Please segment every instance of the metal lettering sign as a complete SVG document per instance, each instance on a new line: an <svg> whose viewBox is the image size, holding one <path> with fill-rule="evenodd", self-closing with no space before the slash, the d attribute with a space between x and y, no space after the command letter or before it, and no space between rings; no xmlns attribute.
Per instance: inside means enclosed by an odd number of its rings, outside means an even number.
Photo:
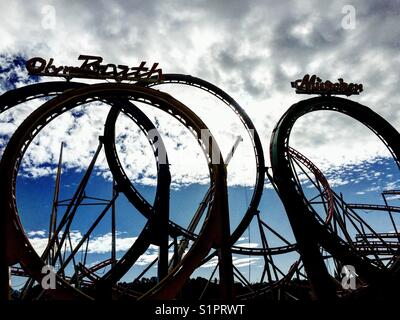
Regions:
<svg viewBox="0 0 400 320"><path fill-rule="evenodd" d="M303 78L295 81L291 82L291 86L296 89L296 93L301 94L319 94L328 96L331 95L344 95L348 96L353 95L357 95L363 91L363 84L345 83L342 78L338 78L338 82L334 83L328 80L324 82L318 77L315 74L310 77L307 73Z"/></svg>
<svg viewBox="0 0 400 320"><path fill-rule="evenodd" d="M125 81L136 81L157 82L162 80L162 69L158 68L158 63L154 63L150 68L146 67L146 62L142 61L138 67L131 67L124 65L106 64L102 64L103 58L99 56L80 55L77 60L84 60L80 67L68 66L57 66L53 64L54 59L50 58L48 62L44 59L40 57L35 57L30 59L25 63L29 74L33 75L57 77L63 77L69 80L73 78L102 79L100 80L111 79L118 82Z"/></svg>

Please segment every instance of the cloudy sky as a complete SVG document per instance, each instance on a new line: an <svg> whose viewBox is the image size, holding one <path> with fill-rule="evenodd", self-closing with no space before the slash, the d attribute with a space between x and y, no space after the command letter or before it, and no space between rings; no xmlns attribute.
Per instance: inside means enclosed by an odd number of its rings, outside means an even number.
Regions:
<svg viewBox="0 0 400 320"><path fill-rule="evenodd" d="M400 1L319 2L273 1L193 1L190 6L183 1L72 1L67 3L60 1L37 1L28 4L22 1L0 2L0 10L7 13L0 23L0 51L2 62L10 56L54 58L60 64L77 65L78 54L102 55L105 62L135 65L142 61L159 62L165 73L170 72L191 74L205 79L221 87L238 101L252 118L267 150L271 131L277 120L291 104L304 97L295 95L289 81L300 78L306 73L316 73L323 79L336 80L339 76L350 82L363 82L365 90L356 100L366 104L385 117L395 126L399 126L398 89L398 71L400 62L398 17L400 10ZM370 159L383 152L382 146L365 130L353 121L339 115L318 113L306 117L296 125L292 140L294 145L326 169L338 165ZM218 142L225 153L234 143L240 125L228 109L195 89L164 86L164 90L170 92L197 111L218 138ZM245 141L231 166L230 179L231 184L252 184L254 167L242 163L253 163L249 146ZM180 159L172 154L175 150L168 150L177 166L171 169L179 182L200 182L208 172L196 165L196 161L176 163ZM170 137L181 140L181 149L193 142L176 122L149 108L147 113L161 118L160 129L169 131ZM74 136L84 136L95 127L81 128L88 121L95 124L100 112L88 112L87 118L78 124L73 118L65 124L64 131L74 125ZM56 159L58 144L53 143L46 157ZM69 164L80 166L85 155L74 155L75 160L68 159ZM36 157L33 164L42 164L51 159ZM146 161L142 161L142 171L154 174L154 169L146 168ZM12 124L1 129L3 134L12 132ZM94 148L96 138L87 143ZM12 118L19 120L24 114Z"/></svg>
<svg viewBox="0 0 400 320"><path fill-rule="evenodd" d="M349 82L364 83L364 93L350 98L372 108L396 127L400 127L399 89L400 47L400 30L399 25L400 1L200 1L150 1L7 1L1 0L0 10L3 14L0 24L0 93L29 82L55 80L51 79L29 79L23 66L23 60L39 55L47 60L52 56L59 65L78 65L77 57L81 54L98 55L104 57L104 62L134 66L143 61L159 63L164 73L183 73L203 78L217 85L235 98L251 117L261 137L267 158L270 135L275 124L291 104L306 97L297 95L290 87L290 82L300 78L306 73L319 75L323 79L335 80L340 77ZM373 165L388 158L388 153L376 137L360 124L344 116L328 112L318 112L306 116L296 123L290 144L313 160L327 175L332 185L343 186L362 181L369 181L372 187L365 184L352 193L361 195L366 194L374 187L397 186L398 178L394 173L385 171L388 165ZM101 134L108 107L100 104L94 104L79 109L80 116L68 113L57 119L37 137L25 156L22 174L25 178L41 179L53 175L61 141L67 142L63 165L68 169L84 169L90 161L90 151L97 148L97 137ZM231 186L250 186L254 184L255 168L251 145L240 123L229 109L213 97L196 89L164 84L157 88L170 93L193 109L204 121L215 135L225 156L239 134L244 138L229 166L228 177ZM158 126L166 144L171 166L174 188L208 183L207 167L200 150L187 130L175 120L149 106L141 106L143 110ZM117 127L120 157L130 177L145 186L155 186L155 164L147 141L127 119L120 117ZM0 146L2 151L9 137L28 114L44 101L32 101L0 115ZM99 176L110 177L103 154L97 168ZM31 226L33 233L41 229L37 226Z"/></svg>

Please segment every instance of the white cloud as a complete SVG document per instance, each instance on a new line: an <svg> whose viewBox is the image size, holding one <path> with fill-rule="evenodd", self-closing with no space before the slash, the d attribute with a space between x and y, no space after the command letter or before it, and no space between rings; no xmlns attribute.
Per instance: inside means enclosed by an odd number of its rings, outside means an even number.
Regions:
<svg viewBox="0 0 400 320"><path fill-rule="evenodd" d="M104 254L111 253L112 236L110 232L105 234L99 235L90 238L88 249L88 254ZM30 242L38 254L41 255L45 249L48 243L47 232L43 230L32 230L27 233ZM128 237L123 235L126 233L117 232L116 237L116 251L123 254L128 250L137 239L137 237ZM140 266L147 265L155 260L158 256L158 247L151 244L144 254L140 256L135 265ZM70 232L70 234L72 247L75 248L83 236L81 232L82 231L74 230ZM173 248L169 250L169 259L171 259L174 253ZM236 260L241 267L244 263L242 259ZM68 253L70 251L69 242L66 248ZM82 251L86 248L86 244L81 247ZM249 261L254 264L257 259ZM209 262L214 264L214 258ZM210 265L206 264L202 267L207 267ZM185 254L189 251L186 248ZM95 262L90 265L96 264Z"/></svg>
<svg viewBox="0 0 400 320"><path fill-rule="evenodd" d="M37 231L30 231L27 233L28 237L36 237L34 236L40 237L44 237L46 233L46 231L44 230L39 230Z"/></svg>
<svg viewBox="0 0 400 320"><path fill-rule="evenodd" d="M112 237L111 233L106 233L108 234L98 235L91 238L89 242L88 253L102 254L111 252L111 245ZM48 243L47 232L40 230L38 231L31 231L27 233L30 241L35 250L40 254L44 251ZM124 237L122 233L117 232L116 241L116 252L124 252L128 250L137 238L138 237ZM72 246L75 247L83 237L82 233L76 230L72 230L70 234ZM67 246L67 250L70 250L69 246ZM83 245L82 250L86 247ZM154 247L150 247L150 249L154 249Z"/></svg>
<svg viewBox="0 0 400 320"><path fill-rule="evenodd" d="M307 73L316 73L325 79L343 77L346 81L364 82L365 92L353 99L371 107L384 116L396 127L400 124L398 83L400 60L398 56L398 6L396 1L380 2L354 1L358 22L356 29L349 31L341 28L343 2L329 2L311 1L307 5L294 2L277 3L255 2L220 2L202 1L188 5L180 1L153 1L145 3L118 1L107 3L76 2L72 4L59 1L52 2L56 13L55 28L44 29L42 9L48 1L25 2L0 2L0 12L7 12L0 23L0 54L20 54L30 57L36 56L55 57L55 64L76 65L78 54L101 54L106 62L134 65L143 60L159 62L164 71L190 74L204 78L226 90L242 105L255 124L261 137L268 163L269 140L273 126L290 105L303 98L292 93L289 82ZM327 113L318 112L302 119L296 124L291 143L324 170L372 161L379 156L388 156L381 143L354 121ZM66 140L65 165L69 168L84 169L90 161L90 151L94 151L107 112L105 107L100 113L98 108L85 108L83 117L76 119L70 114L66 114L36 139L24 160L26 175L34 177L53 174L61 140ZM225 156L238 134L245 138L228 168L230 185L254 185L255 168L251 145L240 123L231 112L209 95L181 87L164 86L158 88L172 93L198 113L212 130ZM143 108L151 119L157 118L169 153L174 187L196 183L208 183L207 167L200 150L188 132L167 116L147 108ZM121 133L131 132L124 141L127 146L126 152L119 153L129 176L137 182L149 185L155 185L155 169L153 157L147 142L130 122L125 120L127 131L121 123ZM1 115L1 147L5 144L6 138L38 103L32 102ZM336 186L349 183L348 179L333 177L330 182ZM109 177L103 156L99 165L100 174ZM23 69L17 68L17 73L21 78L27 75Z"/></svg>
<svg viewBox="0 0 400 320"><path fill-rule="evenodd" d="M261 258L259 257L251 257L239 258L233 255L232 260L233 264L238 268L240 268L255 264L261 260ZM200 268L215 268L218 262L218 257L214 257L206 263L201 266Z"/></svg>

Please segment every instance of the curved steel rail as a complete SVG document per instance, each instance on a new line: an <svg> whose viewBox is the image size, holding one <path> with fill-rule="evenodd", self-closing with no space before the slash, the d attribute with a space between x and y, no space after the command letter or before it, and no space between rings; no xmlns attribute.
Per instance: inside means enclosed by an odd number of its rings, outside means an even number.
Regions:
<svg viewBox="0 0 400 320"><path fill-rule="evenodd" d="M240 223L232 233L231 238L231 246L235 243L245 231L258 209L264 187L265 175L265 165L264 154L260 138L256 129L252 121L244 110L233 98L220 88L202 79L188 75L180 74L163 74L163 78L162 82L154 82L146 85L150 87L153 87L168 83L171 84L179 84L186 85L198 88L212 94L233 110L240 120L248 133L253 146L254 154L256 162L256 170L257 168L254 190L249 206Z"/></svg>
<svg viewBox="0 0 400 320"><path fill-rule="evenodd" d="M289 146L289 151L290 155L294 157L311 171L319 182L320 182L325 192L321 195L325 198L328 205L328 209L327 216L325 221L328 225L334 215L335 206L334 208L334 196L331 188L328 181L324 175L314 163L298 151L290 147Z"/></svg>
<svg viewBox="0 0 400 320"><path fill-rule="evenodd" d="M7 92L0 97L0 112L5 111L18 104L37 98L46 97L59 94L64 91L81 87L87 85L82 83L68 82L51 82L47 83L39 83L26 86ZM249 123L251 124L245 126L250 134L252 125L248 118L244 112L233 99L229 97L226 93L214 86L198 78L193 78L195 82L203 82L203 85L207 86L215 91L217 97L229 105L229 101L234 106L230 108L236 109L235 113L244 115L244 119L241 115L240 117L243 123ZM261 249L247 250L239 247L233 250L234 253L259 255L268 254L279 254L294 251L296 245L290 245L285 247L280 247L268 249ZM129 197L141 213L150 212L152 208L137 191L134 186L130 186L130 191L133 191L134 195ZM171 234L179 235L191 240L195 240L197 236L189 231L170 221L170 230ZM145 134L148 130L153 129L148 126L146 131L142 123L144 118L142 113L140 117L136 116L135 122ZM109 145L109 139L104 139L105 151L110 150ZM253 145L256 146L260 139L253 139L253 135L251 135ZM259 153L263 159L261 146L258 144ZM188 78L193 79L189 76L183 76L187 84ZM211 92L210 90L203 86L202 89ZM144 250L148 246L138 246ZM259 158L256 158L257 163L260 163ZM173 79L175 76L180 77L180 75L172 75ZM257 155L257 149L255 146L255 152ZM104 138L108 138L107 133ZM106 124L105 129L109 128ZM118 186L123 185L119 182ZM168 77L169 81L172 77ZM126 101L123 103L130 103ZM255 136L258 136L256 132ZM257 197L253 196L253 199Z"/></svg>
<svg viewBox="0 0 400 320"><path fill-rule="evenodd" d="M375 211L385 211L396 212L400 212L400 207L396 206L377 205L371 204L362 204L354 203L350 203L346 205L349 206L347 207L354 209L368 210Z"/></svg>
<svg viewBox="0 0 400 320"><path fill-rule="evenodd" d="M368 259L359 255L356 250L330 231L327 225L319 222L313 209L307 201L297 183L289 158L289 140L291 129L298 118L310 112L321 110L330 110L345 114L361 122L375 133L385 145L393 156L399 167L400 147L398 143L400 135L388 122L370 109L353 101L336 97L317 97L298 102L289 108L279 121L273 131L270 146L270 154L273 173L295 236L312 287L317 297L321 299L335 299L335 287L330 278L320 254L320 245L336 258L346 264L351 264L356 268L357 272L374 285L384 284L388 285L394 276L386 270L381 270L371 265Z"/></svg>
<svg viewBox="0 0 400 320"><path fill-rule="evenodd" d="M248 248L244 247L236 246L231 247L231 252L236 254L247 255L257 256L272 255L277 255L292 252L297 250L297 246L296 244L293 244L289 245L277 247L267 248Z"/></svg>
<svg viewBox="0 0 400 320"><path fill-rule="evenodd" d="M16 106L17 105L34 99L45 98L58 95L66 91L89 85L84 83L57 81L53 82L47 82L37 83L18 88L8 91L0 96L0 114ZM136 186L130 184L129 190L124 188L124 192L139 211L147 217L149 217L154 207L148 203L141 195L135 187ZM156 127L152 123L150 127L151 122L143 112L140 112L137 107L133 105L132 108L136 108L136 117L139 119L133 118L134 121L145 135L151 130L156 130ZM196 234L190 232L172 221L170 221L170 229L171 235L182 236L191 240L196 240ZM107 130L104 145L106 151L116 147L111 145ZM163 142L160 136L156 137L161 140L157 141L160 149L165 149ZM157 151L151 143L151 145L156 157L156 164L159 166ZM117 161L115 166L116 168L121 164ZM125 104L132 104L128 101L124 101ZM121 179L120 183L127 183ZM140 123L145 122L146 126ZM112 165L114 162L109 161ZM116 173L118 169L114 169Z"/></svg>
<svg viewBox="0 0 400 320"><path fill-rule="evenodd" d="M90 95L108 98L110 94L127 96L145 103L154 104L168 112L168 110L175 110L177 105L188 117L192 117L193 121L191 129L193 133L199 134L201 129L206 128L198 118L184 106L168 95L149 89L142 89L135 86L119 84L104 84L91 87L92 91L87 88L79 89L64 94L48 102L30 116L20 127L12 137L4 153L0 167L0 171L5 178L2 182L0 188L3 191L0 198L2 211L11 217L13 222L8 225L8 234L20 239L18 243L22 245L19 258L19 262L24 266L31 269L32 276L40 279L39 271L43 263L30 245L24 233L18 217L15 200L15 181L21 159L29 144L36 134L50 121L59 114L77 105L79 101L84 102L90 101ZM175 283L183 283L187 276L191 274L196 264L195 260L200 258L207 253L213 241L218 241L218 236L216 232L209 232L216 227L219 216L215 213L224 210L224 192L215 195L203 229L205 236L199 237L192 248L182 261L180 267L175 270L174 277ZM215 182L216 189L224 190L225 168L220 169L221 165L212 165L210 168L212 177ZM160 288L151 295L163 294L171 295L171 291ZM173 277L169 276L164 284L168 282ZM178 284L174 290L179 290ZM205 150L203 141L203 150Z"/></svg>
<svg viewBox="0 0 400 320"><path fill-rule="evenodd" d="M85 87L89 85L83 83L67 82L48 82L46 83L38 83L15 89L7 92L0 97L0 113L1 113L21 103L35 99L59 94L68 90ZM157 129L142 111L128 101L122 103L130 105L132 113L131 117L145 135L151 130ZM161 187L169 186L168 182L170 178L168 163L160 166L158 162L157 153L151 142L159 170L157 170L157 188L155 200L155 207L157 207L157 202L159 198L158 194ZM133 245L133 249L136 249L137 257L145 251L150 246L151 240L155 243L155 233L151 236L147 230L142 233L147 235L138 237L138 242ZM141 213L149 213L142 206L147 203L134 186L130 184L130 190L134 193L128 196L131 201ZM175 234L185 236L189 239L194 239L195 237L177 225L171 222L171 228ZM159 134L157 143L160 149L165 149L163 142ZM114 273L120 270L120 266L122 262L127 263L126 256L116 266ZM106 138L105 147L107 153L110 144ZM120 178L118 187L126 191L123 187ZM15 252L14 248L10 248L6 252ZM121 101L116 100L114 103L121 104ZM150 207L153 212L153 206L148 205L146 209ZM151 229L149 223L146 228ZM132 265L135 262L131 261Z"/></svg>

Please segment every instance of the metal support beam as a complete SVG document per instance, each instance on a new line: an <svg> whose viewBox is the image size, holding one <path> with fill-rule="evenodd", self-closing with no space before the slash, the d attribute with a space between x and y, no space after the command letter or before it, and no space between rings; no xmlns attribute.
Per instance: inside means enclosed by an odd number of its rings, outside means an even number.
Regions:
<svg viewBox="0 0 400 320"><path fill-rule="evenodd" d="M114 265L116 261L116 207L115 200L112 204L111 211L111 228L112 236L111 253L112 265ZM116 188L115 180L113 180L112 187L112 198L115 198L117 193Z"/></svg>
<svg viewBox="0 0 400 320"><path fill-rule="evenodd" d="M62 142L61 144L58 164L56 176L54 194L53 199L52 210L50 218L49 232L48 239L48 243L50 243L51 239L55 233L56 231L57 223L58 201L59 199L60 183L62 167L62 163L63 149L64 143ZM48 262L49 264L54 266L56 262L55 260L54 262L54 246L50 248L50 252L48 258Z"/></svg>

